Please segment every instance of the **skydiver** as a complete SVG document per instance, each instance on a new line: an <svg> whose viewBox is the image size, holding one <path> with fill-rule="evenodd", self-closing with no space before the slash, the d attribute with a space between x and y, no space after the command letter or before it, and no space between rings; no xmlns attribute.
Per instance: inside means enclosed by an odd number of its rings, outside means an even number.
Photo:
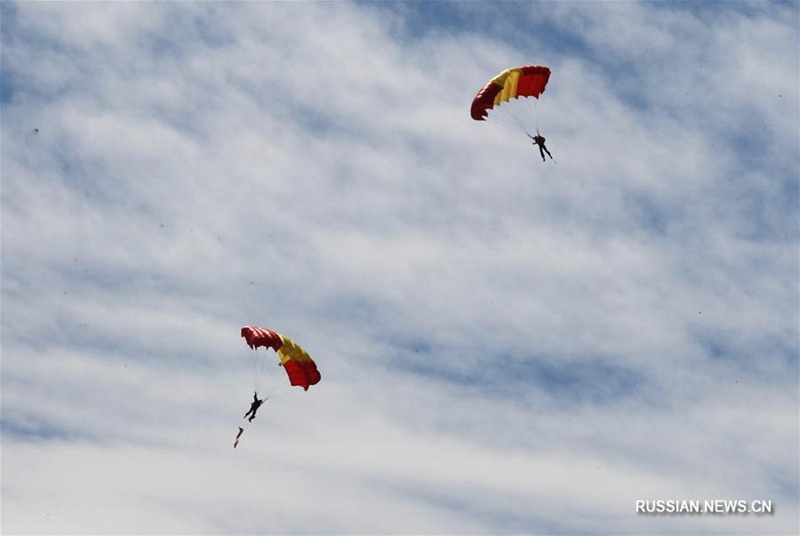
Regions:
<svg viewBox="0 0 800 536"><path fill-rule="evenodd" d="M236 436L235 441L233 447L236 448L238 444L240 438L244 430L242 427L237 428L239 429L238 433Z"/></svg>
<svg viewBox="0 0 800 536"><path fill-rule="evenodd" d="M553 159L552 155L546 147L545 144L546 139L542 136L541 136L537 130L537 136L528 136L533 140L533 144L537 145L539 148L540 154L543 160L543 162L546 161L545 157L545 153L550 156L551 160Z"/></svg>
<svg viewBox="0 0 800 536"><path fill-rule="evenodd" d="M259 400L257 396L257 392L254 392L254 400L251 404L250 408L244 416L246 419L250 414L249 421L251 423L256 416L256 413L258 409L263 403L266 399Z"/></svg>

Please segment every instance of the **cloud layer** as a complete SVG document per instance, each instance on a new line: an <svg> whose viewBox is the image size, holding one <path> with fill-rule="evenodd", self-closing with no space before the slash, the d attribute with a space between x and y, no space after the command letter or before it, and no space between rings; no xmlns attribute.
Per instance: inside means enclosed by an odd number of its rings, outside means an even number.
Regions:
<svg viewBox="0 0 800 536"><path fill-rule="evenodd" d="M790 533L797 528L798 478L798 60L797 4L537 4L507 3L2 4L2 529L3 533L279 534L502 533ZM469 104L477 89L502 68L528 63L548 64L554 73L539 109L539 123L557 162L543 164L523 134L469 119ZM254 379L251 353L237 333L245 323L271 327L297 340L317 359L324 380L306 393L284 390L265 405L235 452L230 445L255 386L283 380L277 367ZM772 499L773 515L642 516L634 511L636 499Z"/></svg>

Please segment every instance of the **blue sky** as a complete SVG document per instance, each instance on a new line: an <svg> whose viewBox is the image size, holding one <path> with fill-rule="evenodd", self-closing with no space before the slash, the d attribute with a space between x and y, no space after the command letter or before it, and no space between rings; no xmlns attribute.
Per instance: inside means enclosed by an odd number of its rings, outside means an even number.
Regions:
<svg viewBox="0 0 800 536"><path fill-rule="evenodd" d="M800 417L798 305L799 31L797 2L53 3L1 3L2 402L2 533L7 534L791 534L798 525ZM548 64L554 73L538 108L540 127L557 162L543 162L526 137L496 123L471 121L468 108L477 90L502 69L522 64ZM238 334L246 323L268 327L294 338L316 358L323 380L307 392L287 390L267 402L235 451L231 443L257 383L269 384L282 377L253 378L251 352ZM636 515L635 501L660 499L773 501L774 515Z"/></svg>

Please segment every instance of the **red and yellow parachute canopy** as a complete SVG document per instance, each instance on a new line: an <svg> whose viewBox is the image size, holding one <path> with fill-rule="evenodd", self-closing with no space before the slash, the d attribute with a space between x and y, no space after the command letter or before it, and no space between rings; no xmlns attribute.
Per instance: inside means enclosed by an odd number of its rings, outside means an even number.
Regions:
<svg viewBox="0 0 800 536"><path fill-rule="evenodd" d="M525 66L506 69L491 80L478 92L472 103L471 110L471 115L474 120L482 121L486 119L489 110L502 103L520 97L531 97L538 98L544 91L551 73L550 69L545 66Z"/></svg>
<svg viewBox="0 0 800 536"><path fill-rule="evenodd" d="M253 326L246 326L241 329L241 334L251 349L256 350L261 346L274 349L280 359L280 363L286 371L291 385L300 386L307 390L309 386L317 384L321 379L321 375L315 363L306 351L289 338L274 331Z"/></svg>

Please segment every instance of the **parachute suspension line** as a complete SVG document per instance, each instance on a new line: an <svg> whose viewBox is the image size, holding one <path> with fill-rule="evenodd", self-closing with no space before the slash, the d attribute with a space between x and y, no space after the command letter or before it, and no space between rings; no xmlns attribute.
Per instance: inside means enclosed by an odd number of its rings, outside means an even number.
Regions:
<svg viewBox="0 0 800 536"><path fill-rule="evenodd" d="M292 393L298 391L295 388L287 383L282 379L282 381L277 381L272 384L264 393L265 398L273 399L274 398L285 396Z"/></svg>
<svg viewBox="0 0 800 536"><path fill-rule="evenodd" d="M505 106L495 106L492 111L496 111L496 116L500 121L513 130L520 130L524 131L525 129L523 118L518 114L513 113L513 110L519 103L518 104L515 99L508 101Z"/></svg>
<svg viewBox="0 0 800 536"><path fill-rule="evenodd" d="M272 399L278 391L279 392L281 386L285 384L285 380L283 371L278 371L277 370L278 374L272 374L273 378L271 382L267 386L265 390L262 395Z"/></svg>
<svg viewBox="0 0 800 536"><path fill-rule="evenodd" d="M532 114L528 109L531 104L520 101L530 100L525 98L513 99L501 106L496 106L489 111L489 117L491 121L503 126L514 131L529 134L533 124L532 119Z"/></svg>
<svg viewBox="0 0 800 536"><path fill-rule="evenodd" d="M269 382L266 386L267 393L280 383L283 378L281 374L277 374L271 373L272 367L274 363L272 354L271 356L269 351L266 348L260 351L258 349L251 351L253 375L253 385L254 391L260 394L264 391L265 381Z"/></svg>
<svg viewBox="0 0 800 536"><path fill-rule="evenodd" d="M526 118L525 122L527 127L525 133L532 138L536 135L539 135L539 98L529 97L524 98L524 108L520 111Z"/></svg>
<svg viewBox="0 0 800 536"><path fill-rule="evenodd" d="M520 130L526 133L529 129L529 122L527 117L523 114L518 113L514 113L513 108L507 106L507 112L512 118ZM526 104L524 101L529 99L524 98L516 98L514 103L519 109L520 107L524 109Z"/></svg>
<svg viewBox="0 0 800 536"><path fill-rule="evenodd" d="M280 387L285 381L285 372L273 370L274 366L274 362L273 357L267 349L260 351L257 349L251 352L253 375L253 390L261 396L266 395L271 398L271 393L278 391Z"/></svg>
<svg viewBox="0 0 800 536"><path fill-rule="evenodd" d="M540 103L538 98L532 97L518 97L520 98L512 99L502 105L493 107L488 113L490 121L514 131L523 133L532 138L536 135L540 135L539 110Z"/></svg>
<svg viewBox="0 0 800 536"><path fill-rule="evenodd" d="M250 352L251 356L251 363L253 378L253 388L255 392L259 391L261 387L261 379L263 376L263 371L264 367L262 358L257 350L255 350Z"/></svg>

